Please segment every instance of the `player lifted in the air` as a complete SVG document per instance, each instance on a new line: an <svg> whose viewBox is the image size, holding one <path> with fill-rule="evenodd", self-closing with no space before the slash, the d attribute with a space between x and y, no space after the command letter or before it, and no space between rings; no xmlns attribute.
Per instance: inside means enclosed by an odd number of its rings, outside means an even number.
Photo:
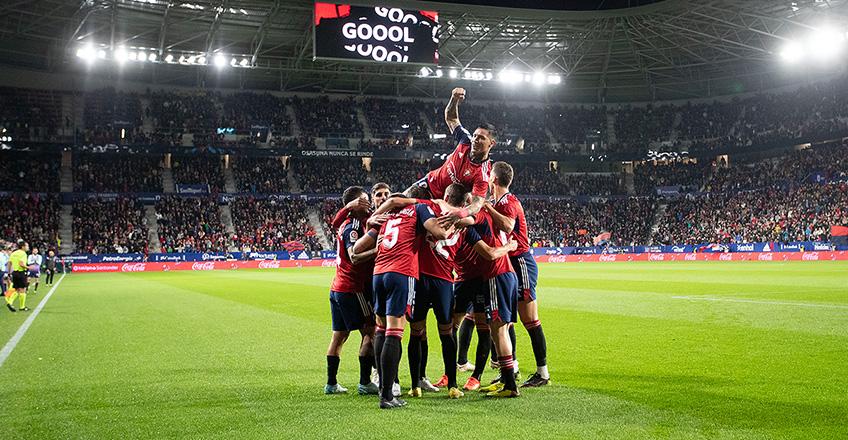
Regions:
<svg viewBox="0 0 848 440"><path fill-rule="evenodd" d="M459 118L459 105L465 98L465 88L454 88L451 98L445 109L445 121L458 144L454 151L448 156L444 164L437 169L431 171L423 178L413 185L426 188L433 199L443 199L446 188L453 183L461 184L472 192L472 200L467 207L453 209L447 213L454 221L475 214L481 209L486 199L488 188L488 181L491 165L489 153L496 143L496 135L495 128L489 124L482 123L477 126L472 134L461 125ZM411 196L411 188L406 191L407 196Z"/></svg>
<svg viewBox="0 0 848 440"><path fill-rule="evenodd" d="M527 222L521 202L510 191L514 174L511 166L504 162L496 162L493 166L492 174L490 180L493 203L486 203L484 209L492 217L495 227L502 235L502 240L513 239L517 242L518 248L508 254L517 276L519 296L518 314L529 335L538 370L523 383L521 387L537 387L547 385L550 379L546 361L546 341L539 318L535 292L538 275L538 266L530 251ZM515 334L514 327L510 326L510 337L514 348Z"/></svg>

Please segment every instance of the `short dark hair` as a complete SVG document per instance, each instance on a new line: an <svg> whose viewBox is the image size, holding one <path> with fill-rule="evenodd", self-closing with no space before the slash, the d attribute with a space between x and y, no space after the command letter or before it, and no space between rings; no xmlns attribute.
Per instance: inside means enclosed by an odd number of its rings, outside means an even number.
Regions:
<svg viewBox="0 0 848 440"><path fill-rule="evenodd" d="M490 133L489 134L492 139L497 139L498 135L497 131L494 125L493 125L489 123L483 122L479 124L478 124L477 128L481 128L486 130Z"/></svg>
<svg viewBox="0 0 848 440"><path fill-rule="evenodd" d="M468 191L464 186L460 184L454 183L447 187L444 194L445 200L449 205L456 207L460 207L464 205Z"/></svg>
<svg viewBox="0 0 848 440"><path fill-rule="evenodd" d="M17 247L18 249L22 249L25 246L27 246L27 243L23 240L22 239L17 241Z"/></svg>
<svg viewBox="0 0 848 440"><path fill-rule="evenodd" d="M423 199L429 199L431 198L428 190L422 186L416 185L412 185L407 192L410 198Z"/></svg>
<svg viewBox="0 0 848 440"><path fill-rule="evenodd" d="M352 201L360 197L364 192L364 188L357 186L348 187L343 193L342 198L343 205L346 205Z"/></svg>
<svg viewBox="0 0 848 440"><path fill-rule="evenodd" d="M390 187L387 183L383 182L378 182L373 185L371 189L371 194L373 194L379 190L381 189L385 189L391 191Z"/></svg>
<svg viewBox="0 0 848 440"><path fill-rule="evenodd" d="M507 162L500 161L493 164L492 172L496 179L497 185L507 188L510 186L513 180L514 172L513 168Z"/></svg>

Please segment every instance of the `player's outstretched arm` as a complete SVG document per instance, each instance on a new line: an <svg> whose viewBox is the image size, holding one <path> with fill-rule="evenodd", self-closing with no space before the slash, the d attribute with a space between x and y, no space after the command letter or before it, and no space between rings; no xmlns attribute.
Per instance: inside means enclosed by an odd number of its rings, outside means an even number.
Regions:
<svg viewBox="0 0 848 440"><path fill-rule="evenodd" d="M461 125L459 120L458 109L459 103L465 99L465 88L453 88L450 100L445 109L445 121L448 126L450 133L454 133L457 127Z"/></svg>
<svg viewBox="0 0 848 440"><path fill-rule="evenodd" d="M373 215L378 215L382 214L411 205L418 203L418 199L405 197L392 197L388 199L376 209Z"/></svg>
<svg viewBox="0 0 848 440"><path fill-rule="evenodd" d="M515 225L515 219L502 214L496 210L492 204L488 202L485 202L483 208L489 213L492 218L495 228L502 231L507 232L513 232Z"/></svg>
<svg viewBox="0 0 848 440"><path fill-rule="evenodd" d="M433 217L424 222L423 225L427 232L431 234L436 241L446 239L455 231L453 227L446 228L441 226L437 218Z"/></svg>
<svg viewBox="0 0 848 440"><path fill-rule="evenodd" d="M510 240L508 244L500 247L493 248L487 244L482 239L475 244L473 248L479 255L487 260L492 261L496 260L508 254L508 253L517 249L517 242L514 240Z"/></svg>
<svg viewBox="0 0 848 440"><path fill-rule="evenodd" d="M358 206L362 208L363 211L368 211L370 208L370 203L362 198L357 198L350 202L337 212L331 224L333 229L337 230L348 216L350 212L357 208Z"/></svg>

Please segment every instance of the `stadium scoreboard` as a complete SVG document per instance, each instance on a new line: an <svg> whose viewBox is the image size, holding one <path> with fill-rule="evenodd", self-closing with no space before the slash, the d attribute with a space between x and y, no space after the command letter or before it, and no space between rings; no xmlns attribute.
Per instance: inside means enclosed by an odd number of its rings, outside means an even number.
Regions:
<svg viewBox="0 0 848 440"><path fill-rule="evenodd" d="M328 59L434 65L438 63L438 13L433 11L411 10L405 9L316 2L314 10L313 55L314 59Z"/></svg>

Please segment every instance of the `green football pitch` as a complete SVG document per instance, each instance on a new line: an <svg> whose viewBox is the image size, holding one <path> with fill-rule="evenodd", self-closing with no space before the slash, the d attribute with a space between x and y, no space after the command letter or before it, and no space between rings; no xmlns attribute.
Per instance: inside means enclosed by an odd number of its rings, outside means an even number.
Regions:
<svg viewBox="0 0 848 440"><path fill-rule="evenodd" d="M453 402L444 393L428 394L401 410L379 411L375 397L322 395L329 330L328 288L333 269L102 274L67 275L0 368L0 439L73 438L351 438L451 439L456 438L848 438L848 264L835 262L694 262L656 263L542 264L538 294L553 383L545 388L526 390L519 399L490 401L474 393ZM355 391L359 336L352 336L343 354L339 382ZM0 309L0 345L7 344L32 312L13 314ZM525 329L518 328L518 357L524 378L536 368ZM440 376L441 364L437 332L431 324L428 375L435 380ZM32 309L49 293L43 284L29 302ZM408 370L403 360L400 381L408 386ZM493 378L494 370L486 370L484 380Z"/></svg>

